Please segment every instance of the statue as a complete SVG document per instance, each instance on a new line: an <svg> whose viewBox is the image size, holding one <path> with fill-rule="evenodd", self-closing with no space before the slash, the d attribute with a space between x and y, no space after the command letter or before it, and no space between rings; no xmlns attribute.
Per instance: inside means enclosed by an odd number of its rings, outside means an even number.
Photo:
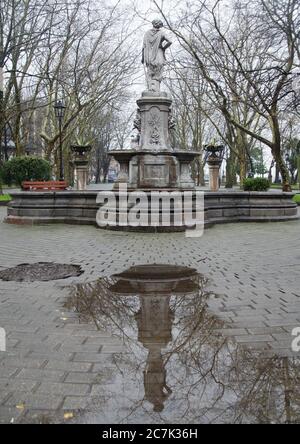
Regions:
<svg viewBox="0 0 300 444"><path fill-rule="evenodd" d="M141 123L142 125L141 113L139 109L138 108L134 121L134 125L133 129L136 129L140 135L141 132Z"/></svg>
<svg viewBox="0 0 300 444"><path fill-rule="evenodd" d="M166 59L165 54L166 49L170 47L172 43L166 36L163 30L162 31L163 24L161 20L155 20L152 22L153 26L152 30L147 31L144 38L143 49L142 62L146 67L146 75L147 87L149 91L154 92L159 92L161 83L163 78L163 68L166 63Z"/></svg>

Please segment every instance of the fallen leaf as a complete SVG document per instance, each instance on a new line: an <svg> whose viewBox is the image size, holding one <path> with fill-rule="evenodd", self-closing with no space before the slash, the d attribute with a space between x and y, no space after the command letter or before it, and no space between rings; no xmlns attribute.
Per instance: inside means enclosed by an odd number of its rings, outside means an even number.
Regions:
<svg viewBox="0 0 300 444"><path fill-rule="evenodd" d="M24 410L25 408L25 404L23 403L19 403L21 404L16 405L16 409L20 410Z"/></svg>
<svg viewBox="0 0 300 444"><path fill-rule="evenodd" d="M75 416L74 415L73 413L65 413L64 415L64 419L68 419L66 420L71 419Z"/></svg>

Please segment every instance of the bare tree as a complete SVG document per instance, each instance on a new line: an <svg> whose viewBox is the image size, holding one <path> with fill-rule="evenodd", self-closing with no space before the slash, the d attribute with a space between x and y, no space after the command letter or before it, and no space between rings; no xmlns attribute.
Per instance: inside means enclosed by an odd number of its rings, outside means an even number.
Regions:
<svg viewBox="0 0 300 444"><path fill-rule="evenodd" d="M296 30L299 29L299 3L295 0L284 0L278 8L278 2L272 0L249 2L239 2L237 7L224 10L224 2L220 0L214 2L197 0L189 4L189 10L183 11L179 20L168 19L158 3L154 2L166 21L168 27L176 36L180 44L195 61L203 77L209 86L211 94L226 120L229 132L233 128L240 133L241 140L245 134L269 147L281 173L284 190L290 190L290 180L287 168L282 156L282 136L280 132L280 114L286 110L287 98L293 94L291 84L295 74L299 36ZM239 117L243 107L247 112L246 122ZM258 116L263 122L264 132L257 123Z"/></svg>
<svg viewBox="0 0 300 444"><path fill-rule="evenodd" d="M20 0L7 0L5 11L1 11L0 21L1 67L5 69L5 84L1 86L2 94L5 86L5 92L1 96L1 122L9 120L11 125L18 155L22 154L28 141L33 139L42 146L45 157L52 161L54 166L58 169L59 128L54 113L53 106L58 99L64 99L66 106L66 114L63 126L63 140L65 151L65 162L67 166L69 154L67 149L75 133L84 132L88 121L94 114L119 100L127 94L127 88L133 81L135 69L134 59L135 55L131 40L133 31L130 22L130 14L117 0L112 4L98 4L91 0L76 0L71 3L67 0L56 1ZM32 126L35 132L32 136ZM34 121L33 125L27 124Z"/></svg>

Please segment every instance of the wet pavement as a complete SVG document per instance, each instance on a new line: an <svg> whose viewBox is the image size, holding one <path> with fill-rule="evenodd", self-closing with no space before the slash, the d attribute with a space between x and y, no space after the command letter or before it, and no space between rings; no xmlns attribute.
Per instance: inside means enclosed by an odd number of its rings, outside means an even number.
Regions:
<svg viewBox="0 0 300 444"><path fill-rule="evenodd" d="M103 368L103 382L94 392L93 402L82 417L77 417L77 422L92 423L180 423L187 424L210 423L292 423L300 421L300 386L300 358L281 357L262 342L260 347L242 345L229 338L225 330L235 325L227 325L211 313L208 308L208 300L217 296L206 290L207 280L193 269L160 265L134 267L119 275L90 284L77 286L65 305L74 310L82 321L96 323L98 329L108 331L124 344L124 352L113 357ZM288 333L285 337L290 340Z"/></svg>
<svg viewBox="0 0 300 444"><path fill-rule="evenodd" d="M299 255L299 221L282 224L239 224L215 227L206 231L202 239L185 239L182 234L162 235L115 234L88 227L24 227L0 226L1 255L0 270L26 262L37 263L43 259L51 262L81 265L84 275L53 282L0 282L0 326L7 332L7 352L0 352L0 422L41 423L181 423L185 424L218 423L299 423L300 385L300 353L292 350L292 330L300 326Z"/></svg>

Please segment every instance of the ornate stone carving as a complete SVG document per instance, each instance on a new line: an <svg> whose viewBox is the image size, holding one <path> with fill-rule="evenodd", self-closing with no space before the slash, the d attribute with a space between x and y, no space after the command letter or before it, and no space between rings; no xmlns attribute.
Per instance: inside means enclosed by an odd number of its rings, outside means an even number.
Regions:
<svg viewBox="0 0 300 444"><path fill-rule="evenodd" d="M176 126L176 122L173 116L172 111L170 111L168 119L168 126L170 131L175 130Z"/></svg>
<svg viewBox="0 0 300 444"><path fill-rule="evenodd" d="M160 145L161 142L161 138L160 134L161 130L161 118L159 110L153 109L152 109L149 117L148 124L151 128L150 133L150 139L149 141L150 145Z"/></svg>
<svg viewBox="0 0 300 444"><path fill-rule="evenodd" d="M141 113L139 109L138 108L135 119L134 120L134 129L136 129L140 134L141 130L142 121L141 118Z"/></svg>

